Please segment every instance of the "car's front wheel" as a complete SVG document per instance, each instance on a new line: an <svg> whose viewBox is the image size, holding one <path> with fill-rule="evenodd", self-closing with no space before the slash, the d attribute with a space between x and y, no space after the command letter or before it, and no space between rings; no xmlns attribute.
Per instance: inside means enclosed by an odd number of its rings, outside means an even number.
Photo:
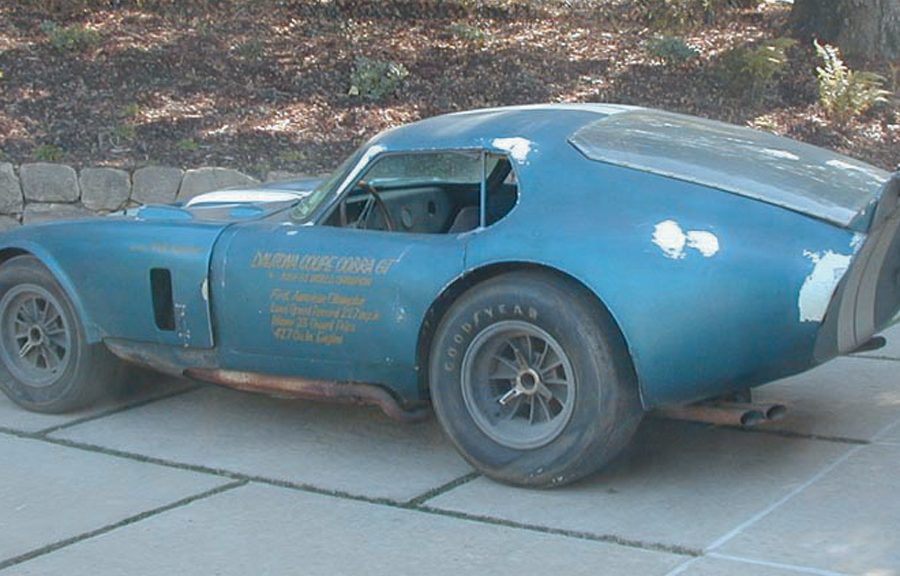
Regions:
<svg viewBox="0 0 900 576"><path fill-rule="evenodd" d="M633 434L642 416L633 369L620 333L605 310L587 291L571 282L543 272L525 271L500 275L468 291L448 311L435 333L429 362L430 392L438 419L458 449L478 470L499 481L526 486L553 486L572 482L597 470L618 454Z"/></svg>
<svg viewBox="0 0 900 576"><path fill-rule="evenodd" d="M89 344L70 300L48 269L32 256L17 256L0 265L0 387L10 399L29 410L51 413L65 412L84 406L97 398L116 377L119 363L102 344Z"/></svg>

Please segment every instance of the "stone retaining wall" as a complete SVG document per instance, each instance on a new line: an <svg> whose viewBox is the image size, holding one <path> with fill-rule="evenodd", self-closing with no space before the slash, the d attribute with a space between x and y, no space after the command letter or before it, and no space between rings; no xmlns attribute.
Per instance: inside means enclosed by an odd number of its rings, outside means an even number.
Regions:
<svg viewBox="0 0 900 576"><path fill-rule="evenodd" d="M18 166L8 163L0 163L0 232L19 225L50 220L68 219L108 213L148 203L168 203L185 200L202 193L221 188L256 184L259 180L233 169L218 167L207 167L185 170L173 167L149 166L130 171L104 167L87 167L77 171L69 165L46 163L31 163ZM287 180L301 175L273 170L267 176L266 181Z"/></svg>

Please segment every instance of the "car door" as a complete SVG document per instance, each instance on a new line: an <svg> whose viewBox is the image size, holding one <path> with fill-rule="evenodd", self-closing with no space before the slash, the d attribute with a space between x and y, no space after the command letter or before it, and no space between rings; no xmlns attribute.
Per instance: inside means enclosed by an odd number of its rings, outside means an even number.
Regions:
<svg viewBox="0 0 900 576"><path fill-rule="evenodd" d="M418 385L416 354L419 332L427 311L445 287L464 272L466 244L479 219L463 230L454 222L474 201L477 214L480 183L415 179L393 177L390 170L368 171L362 175L380 175L377 182L386 182L383 201L395 223L387 230L384 216L374 207L361 179L351 183L334 208L314 225L287 219L244 224L233 228L223 239L213 272L212 297L217 341L221 344L223 369L290 375L321 379L383 383L414 395ZM428 165L427 158L416 157L417 171ZM369 212L364 222L359 221L367 203Z"/></svg>

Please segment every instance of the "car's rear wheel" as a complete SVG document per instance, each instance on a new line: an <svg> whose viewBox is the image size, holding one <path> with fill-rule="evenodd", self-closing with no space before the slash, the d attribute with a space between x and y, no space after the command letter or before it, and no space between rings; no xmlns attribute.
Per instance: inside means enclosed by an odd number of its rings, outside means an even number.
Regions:
<svg viewBox="0 0 900 576"><path fill-rule="evenodd" d="M18 255L0 266L0 388L16 403L30 410L51 413L73 410L94 401L114 381L120 364L102 344L89 344L70 300L53 276L35 257Z"/></svg>
<svg viewBox="0 0 900 576"><path fill-rule="evenodd" d="M543 272L525 271L500 275L469 290L451 307L436 330L431 351L429 372L432 401L440 422L462 455L482 473L506 483L530 486L553 486L572 482L603 467L627 444L642 416L634 374L623 339L605 309L579 285Z"/></svg>

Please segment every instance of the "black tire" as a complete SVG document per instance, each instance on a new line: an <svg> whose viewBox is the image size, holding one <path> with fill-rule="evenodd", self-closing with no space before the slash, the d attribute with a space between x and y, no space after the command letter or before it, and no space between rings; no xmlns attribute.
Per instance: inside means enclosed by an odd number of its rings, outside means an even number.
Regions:
<svg viewBox="0 0 900 576"><path fill-rule="evenodd" d="M0 265L0 388L12 401L29 410L48 413L61 413L86 406L98 398L114 383L121 363L102 345L87 343L82 325L69 298L48 269L32 256L17 256Z"/></svg>
<svg viewBox="0 0 900 576"><path fill-rule="evenodd" d="M497 481L521 486L548 487L571 483L600 469L618 454L630 440L643 415L632 365L620 332L604 308L579 285L542 271L520 271L497 276L467 291L449 309L436 330L429 357L429 384L433 405L439 421L460 453L478 470Z"/></svg>

